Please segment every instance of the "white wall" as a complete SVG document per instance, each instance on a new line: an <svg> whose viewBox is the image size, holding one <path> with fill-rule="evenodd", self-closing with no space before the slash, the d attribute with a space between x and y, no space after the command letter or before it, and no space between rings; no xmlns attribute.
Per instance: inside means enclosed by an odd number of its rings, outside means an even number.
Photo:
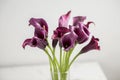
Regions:
<svg viewBox="0 0 120 80"><path fill-rule="evenodd" d="M44 55L44 52L36 48L26 47L26 50L23 50L21 46L24 40L29 37L32 37L34 28L32 27L28 27L28 20L32 17L42 17L48 22L49 26L49 38L50 38L52 34L52 30L54 30L58 24L58 19L61 14L65 13L70 10L72 10L71 20L74 15L83 15L87 16L87 20L92 20L96 23L96 27L92 26L90 27L92 32L96 37L100 38L101 51L92 51L86 54L80 56L77 62L86 61L98 61L101 65L105 73L108 78L108 80L120 80L120 75L119 77L120 71L120 57L120 46L119 48L120 42L119 43L120 37L120 33L119 35L120 25L119 23L120 19L120 5L119 7L120 1L118 0L68 0L19 0L0 0L0 66L11 65L30 64L34 64L47 62L47 57L48 56Z"/></svg>

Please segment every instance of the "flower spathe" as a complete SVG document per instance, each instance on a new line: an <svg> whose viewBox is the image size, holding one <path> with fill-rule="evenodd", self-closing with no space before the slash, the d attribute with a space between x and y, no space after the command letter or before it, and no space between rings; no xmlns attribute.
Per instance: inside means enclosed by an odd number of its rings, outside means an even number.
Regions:
<svg viewBox="0 0 120 80"><path fill-rule="evenodd" d="M78 36L77 40L79 44L83 43L88 40L90 33L87 27L81 22L79 22L78 25L75 26L74 31Z"/></svg>
<svg viewBox="0 0 120 80"><path fill-rule="evenodd" d="M61 42L62 46L66 52L67 51L68 51L75 46L75 42L76 42L78 36L73 32L71 30L71 32L64 34L65 35L61 38Z"/></svg>
<svg viewBox="0 0 120 80"><path fill-rule="evenodd" d="M36 28L41 29L45 29L47 33L48 31L48 25L46 21L42 18L31 18L29 21L29 25L31 25Z"/></svg>
<svg viewBox="0 0 120 80"><path fill-rule="evenodd" d="M59 25L57 26L62 27L67 27L68 26L68 22L70 17L71 11L68 11L67 13L61 16L60 15L59 22L58 21Z"/></svg>
<svg viewBox="0 0 120 80"><path fill-rule="evenodd" d="M67 78L67 74L62 74L65 73L70 69L71 65L76 59L79 55L87 52L93 50L100 50L99 41L99 39L94 37L93 34L91 39L90 37L90 33L89 26L92 22L94 25L94 22L90 21L89 21L86 23L83 22L86 20L86 16L77 16L73 17L73 22L72 24L68 24L70 17L71 11L68 11L67 13L60 16L58 20L58 24L57 28L53 31L52 38L52 46L51 48L50 44L48 40L48 25L46 21L42 18L31 18L29 21L29 26L31 26L31 25L35 28L34 31L34 36L31 38L26 39L23 43L22 46L24 48L28 45L32 47L36 47L41 49L44 50L47 55L49 59L50 64L50 68L52 79L52 80L66 80ZM74 49L77 45L81 45L81 44L85 43L88 42L88 44L83 47L76 55L71 59L71 55L74 50ZM57 51L61 51L59 53L59 57L57 57L58 53L56 53L56 47L59 42L59 44L60 50ZM55 73L60 73L60 79L59 79L58 74ZM88 39L90 39L89 43L88 40ZM60 59L57 59L58 58Z"/></svg>
<svg viewBox="0 0 120 80"><path fill-rule="evenodd" d="M88 44L84 47L81 49L81 53L85 53L91 50L100 50L100 46L98 44L99 39L94 37L95 36L92 36L91 41L88 43L90 44Z"/></svg>

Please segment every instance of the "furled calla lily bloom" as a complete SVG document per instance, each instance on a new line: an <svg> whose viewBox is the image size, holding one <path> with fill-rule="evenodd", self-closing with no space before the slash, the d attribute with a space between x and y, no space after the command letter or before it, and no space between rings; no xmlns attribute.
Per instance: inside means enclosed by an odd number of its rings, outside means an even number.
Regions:
<svg viewBox="0 0 120 80"><path fill-rule="evenodd" d="M58 39L53 39L52 42L52 47L55 48L58 42Z"/></svg>
<svg viewBox="0 0 120 80"><path fill-rule="evenodd" d="M94 37L93 35L91 39L91 40L88 45L87 45L81 49L81 53L85 53L91 50L100 50L100 46L98 44L99 39Z"/></svg>
<svg viewBox="0 0 120 80"><path fill-rule="evenodd" d="M45 49L46 45L47 45L47 41L46 40L42 40L36 37L31 38L27 39L23 42L22 48L23 47L25 50L25 46L29 45L29 46L33 47L37 47L41 49Z"/></svg>
<svg viewBox="0 0 120 80"><path fill-rule="evenodd" d="M58 27L54 32L53 36L52 34L52 40L53 38L52 42L52 46L55 48L57 44L58 40L60 40L60 38L66 33L71 31L67 28L65 27Z"/></svg>
<svg viewBox="0 0 120 80"><path fill-rule="evenodd" d="M61 43L63 48L64 48L65 51L68 51L75 46L75 43L77 39L77 35L73 32L72 31L65 34L64 35L61 39L60 42Z"/></svg>
<svg viewBox="0 0 120 80"><path fill-rule="evenodd" d="M77 40L79 44L80 44L88 40L90 32L89 31L87 27L81 22L80 21L76 27L75 25L74 31L78 36Z"/></svg>
<svg viewBox="0 0 120 80"><path fill-rule="evenodd" d="M71 11L68 11L67 13L61 16L60 16L58 24L59 24L55 31L53 32L52 39L53 39L52 42L52 46L55 47L56 46L59 39L66 33L70 31L67 27L68 27L68 23L70 16Z"/></svg>
<svg viewBox="0 0 120 80"><path fill-rule="evenodd" d="M59 25L57 26L62 27L67 27L68 25L68 23L70 16L71 11L68 11L67 13L61 16L60 15L59 21Z"/></svg>
<svg viewBox="0 0 120 80"><path fill-rule="evenodd" d="M54 32L53 37L52 35L52 39L57 39L61 38L64 34L70 31L68 28L64 27L57 27L57 28Z"/></svg>
<svg viewBox="0 0 120 80"><path fill-rule="evenodd" d="M37 19L38 18L31 18L29 21L29 25L31 25L35 27L35 30L34 35L41 39L46 39L48 35L48 26L45 20L41 18Z"/></svg>

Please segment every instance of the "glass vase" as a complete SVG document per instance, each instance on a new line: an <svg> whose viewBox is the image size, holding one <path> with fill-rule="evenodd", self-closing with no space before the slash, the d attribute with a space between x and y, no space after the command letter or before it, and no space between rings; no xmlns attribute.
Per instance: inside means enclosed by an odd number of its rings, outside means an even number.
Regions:
<svg viewBox="0 0 120 80"><path fill-rule="evenodd" d="M51 72L51 80L70 80L70 72L69 71L63 72L59 72L61 71L56 72L52 71L54 72Z"/></svg>

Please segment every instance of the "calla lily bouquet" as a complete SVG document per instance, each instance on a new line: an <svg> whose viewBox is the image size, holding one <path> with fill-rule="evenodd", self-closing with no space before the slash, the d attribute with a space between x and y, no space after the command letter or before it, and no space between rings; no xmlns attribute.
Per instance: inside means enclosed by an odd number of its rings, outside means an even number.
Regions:
<svg viewBox="0 0 120 80"><path fill-rule="evenodd" d="M70 68L73 63L77 58L79 55L87 52L91 50L100 50L100 46L98 44L99 39L94 37L95 36L90 37L89 25L92 23L94 24L94 22L90 21L85 24L84 21L85 19L86 21L86 16L77 16L73 17L73 21L72 25L68 25L68 22L70 17L71 11L66 12L68 13L62 15L59 19L58 26L53 32L52 39L52 44L51 46L48 40L48 25L46 21L42 18L31 18L29 21L29 26L31 26L31 25L35 28L34 35L32 38L29 38L24 41L22 47L25 48L27 44L28 45L32 47L37 47L43 50L47 55L49 59L50 66L50 70L52 78L52 80L67 80L67 73L65 72L68 72ZM82 48L72 59L70 59L71 55L75 48L77 44L78 45L85 43L89 38L91 38L90 39L89 43ZM56 54L55 52L57 43L59 46L59 57L60 58L56 57L57 52Z"/></svg>

